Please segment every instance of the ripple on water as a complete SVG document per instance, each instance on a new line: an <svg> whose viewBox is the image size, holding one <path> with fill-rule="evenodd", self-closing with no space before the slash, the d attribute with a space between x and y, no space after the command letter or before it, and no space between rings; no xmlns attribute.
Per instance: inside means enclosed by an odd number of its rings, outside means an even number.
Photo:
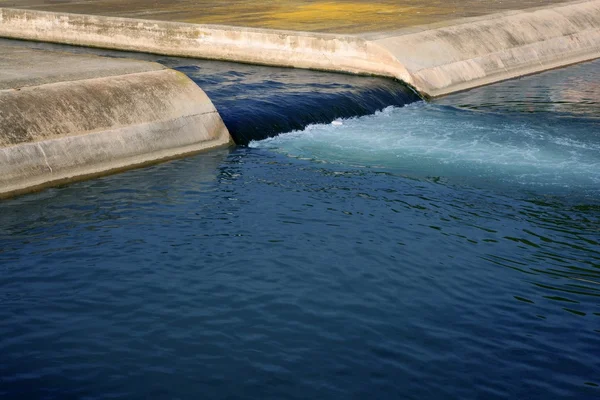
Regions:
<svg viewBox="0 0 600 400"><path fill-rule="evenodd" d="M474 110L515 114L545 114L554 118L562 118L571 119L581 117L593 119L600 119L600 85L598 81L598 72L600 65L600 61L596 60L566 68L548 71L534 76L530 76L498 83L493 85L459 93L436 100L437 104L457 106Z"/></svg>
<svg viewBox="0 0 600 400"><path fill-rule="evenodd" d="M598 192L598 121L584 112L550 114L503 111L496 103L485 112L460 109L455 104L416 104L367 117L314 126L243 148L215 152L139 170L53 189L0 203L0 398L327 398L409 398L420 399L511 398L598 398L600 367L596 354L600 346L600 211ZM218 66L203 78L234 92L240 79L260 92L260 75ZM183 64L185 73L193 74L205 67ZM328 84L314 78L313 89L326 90ZM332 90L347 90L349 83L336 82ZM268 86L283 89L276 78L269 78ZM164 59L164 63L182 67L181 60Z"/></svg>
<svg viewBox="0 0 600 400"><path fill-rule="evenodd" d="M523 200L490 191L413 178L378 170L308 162L260 149L239 149L206 155L60 188L2 203L0 261L1 317L7 327L0 336L0 346L4 359L0 371L7 396L64 397L184 397L196 393L211 393L214 397L325 398L371 395L378 397L469 398L476 392L491 397L593 397L598 365L592 355L598 347L598 285L578 279L598 282L598 210L559 200Z"/></svg>

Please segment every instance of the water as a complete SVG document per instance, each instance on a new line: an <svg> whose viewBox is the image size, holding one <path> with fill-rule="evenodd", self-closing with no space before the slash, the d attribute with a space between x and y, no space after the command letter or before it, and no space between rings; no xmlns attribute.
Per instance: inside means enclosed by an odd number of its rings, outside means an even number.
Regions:
<svg viewBox="0 0 600 400"><path fill-rule="evenodd" d="M456 95L432 104L417 102L355 119L338 119L239 147L58 188L0 203L0 398L201 398L330 399L364 398L459 399L471 398L594 399L600 395L600 198L598 183L600 98L594 96L600 63L595 62ZM588 100L555 100L565 91ZM257 110L238 118L257 118Z"/></svg>
<svg viewBox="0 0 600 400"><path fill-rule="evenodd" d="M301 129L312 123L329 123L339 118L347 118L372 114L389 106L403 106L420 100L419 96L405 86L392 80L374 77L362 77L324 72L316 74L312 71L281 68L268 68L246 65L237 65L229 63L210 63L177 58L159 60L164 64L185 73L201 87L212 100L237 144L246 145L251 141L263 139L294 130Z"/></svg>

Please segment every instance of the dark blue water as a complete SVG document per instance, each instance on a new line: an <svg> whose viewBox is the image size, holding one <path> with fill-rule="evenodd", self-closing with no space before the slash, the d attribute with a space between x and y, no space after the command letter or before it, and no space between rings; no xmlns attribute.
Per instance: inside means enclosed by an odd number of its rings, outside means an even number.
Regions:
<svg viewBox="0 0 600 400"><path fill-rule="evenodd" d="M363 117L317 124L243 147L202 155L0 202L0 398L65 399L172 399L203 398L229 399L382 398L437 399L592 399L600 397L600 125L596 82L600 65L596 62L468 92L429 105L421 102ZM571 100L556 100L557 94L568 92ZM537 88L523 94L522 87Z"/></svg>
<svg viewBox="0 0 600 400"><path fill-rule="evenodd" d="M317 74L311 71L279 68L266 68L247 65L233 65L229 63L210 63L195 61L183 59L162 59L163 64L185 73L191 78L208 94L224 121L236 143L240 145L247 145L250 141L263 139L303 128L310 124L329 123L339 118L347 118L368 115L390 106L400 106L421 100L418 96L406 86L392 80L374 77L361 77L323 72Z"/></svg>

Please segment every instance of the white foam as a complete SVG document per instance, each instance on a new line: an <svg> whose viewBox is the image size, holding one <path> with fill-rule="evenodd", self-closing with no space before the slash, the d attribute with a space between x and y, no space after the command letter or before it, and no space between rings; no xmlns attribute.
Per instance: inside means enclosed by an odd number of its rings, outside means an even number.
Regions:
<svg viewBox="0 0 600 400"><path fill-rule="evenodd" d="M371 116L341 120L336 124L312 125L301 131L290 132L277 137L249 144L255 148L265 148L298 158L341 164L374 166L405 174L466 177L508 181L523 184L567 186L573 184L592 185L600 181L600 136L591 132L573 131L566 122L552 123L536 120L535 115L527 119L458 110L425 103L416 103L402 108L389 107Z"/></svg>

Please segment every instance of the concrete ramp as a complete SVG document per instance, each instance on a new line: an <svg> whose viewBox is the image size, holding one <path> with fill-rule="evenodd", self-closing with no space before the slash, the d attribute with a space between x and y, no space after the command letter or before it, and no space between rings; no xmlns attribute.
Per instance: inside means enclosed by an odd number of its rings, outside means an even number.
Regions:
<svg viewBox="0 0 600 400"><path fill-rule="evenodd" d="M410 83L421 92L430 96L438 96L450 93L600 57L600 1L595 0L529 10L498 14L454 22L448 26L439 27L433 26L367 36L368 40L386 49L410 74Z"/></svg>
<svg viewBox="0 0 600 400"><path fill-rule="evenodd" d="M2 45L0 63L0 197L30 191L38 188L130 168L230 144L231 140L228 132L211 101L198 86L183 74L153 63L32 50Z"/></svg>

